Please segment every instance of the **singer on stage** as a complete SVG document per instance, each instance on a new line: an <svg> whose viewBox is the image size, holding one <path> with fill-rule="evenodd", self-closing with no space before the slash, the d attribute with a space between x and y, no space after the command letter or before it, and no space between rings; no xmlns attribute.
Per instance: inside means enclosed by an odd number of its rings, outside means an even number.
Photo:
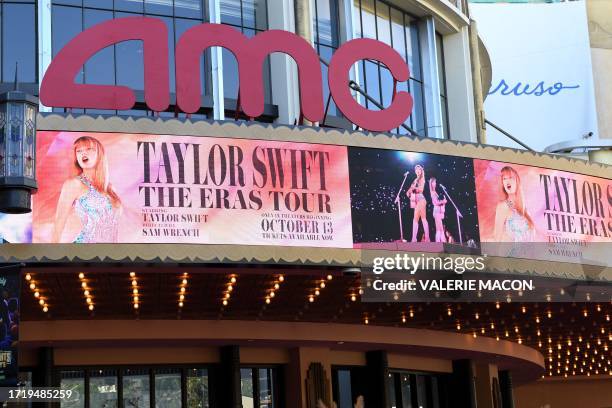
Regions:
<svg viewBox="0 0 612 408"><path fill-rule="evenodd" d="M445 228L443 222L445 215L445 208L447 200L442 194L442 197L437 191L437 181L435 177L430 177L429 184L430 194L433 206L433 215L435 222L436 231L435 236L435 242L446 242L445 233Z"/></svg>
<svg viewBox="0 0 612 408"><path fill-rule="evenodd" d="M425 173L423 167L420 165L416 165L414 169L416 176L407 192L407 196L410 198L410 207L414 209L412 231L412 242L417 242L417 236L419 225L419 220L421 221L424 231L423 241L430 243L428 222L426 216L426 210L427 202L423 193L425 188Z"/></svg>

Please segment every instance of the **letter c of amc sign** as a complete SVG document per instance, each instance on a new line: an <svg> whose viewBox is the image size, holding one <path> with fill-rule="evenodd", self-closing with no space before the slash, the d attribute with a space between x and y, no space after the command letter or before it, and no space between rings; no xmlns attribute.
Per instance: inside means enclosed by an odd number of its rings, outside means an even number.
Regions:
<svg viewBox="0 0 612 408"><path fill-rule="evenodd" d="M205 50L214 46L224 47L234 54L238 63L241 105L245 114L256 118L263 113L264 99L262 72L265 57L274 51L290 55L295 61L299 71L300 102L304 117L313 122L322 121L324 114L320 63L316 53L308 42L293 33L277 30L263 32L250 39L231 27L219 24L201 24L186 31L177 42L175 56L176 94L178 107L185 113L195 113L200 107L200 57ZM130 40L142 40L144 50L144 86L146 104L154 111L165 111L169 105L169 64L167 27L162 21L154 18L130 17L111 20L94 26L79 34L60 50L49 66L41 84L40 97L43 105L56 107L128 110L136 103L133 91L125 86L77 84L73 80L85 62L100 50L119 42ZM396 81L403 82L409 79L408 66L399 54L386 44L370 39L355 39L343 44L334 54L330 62L328 79L330 92L337 106L350 121L362 128L372 131L385 131L399 127L412 112L413 100L409 92L396 92L390 107L379 111L368 110L355 101L348 86L349 71L356 62L365 59L377 60L387 67Z"/></svg>

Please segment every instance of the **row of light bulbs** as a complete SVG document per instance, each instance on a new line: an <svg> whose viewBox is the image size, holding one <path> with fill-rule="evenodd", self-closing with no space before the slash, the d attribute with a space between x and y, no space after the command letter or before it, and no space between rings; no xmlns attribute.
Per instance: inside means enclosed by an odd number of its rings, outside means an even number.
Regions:
<svg viewBox="0 0 612 408"><path fill-rule="evenodd" d="M229 282L227 283L226 288L223 292L222 303L223 306L227 306L229 303L230 298L235 286L237 282L237 278L236 275L231 274L229 278Z"/></svg>
<svg viewBox="0 0 612 408"><path fill-rule="evenodd" d="M84 273L80 272L78 276L80 283L81 288L83 292L84 298L85 296L86 305L89 311L93 311L95 307L94 306L92 291L92 290L89 285Z"/></svg>
<svg viewBox="0 0 612 408"><path fill-rule="evenodd" d="M325 279L321 279L317 281L317 285L315 287L310 293L307 298L309 303L313 303L317 297L321 294L321 290L325 289L326 287L326 281L331 281L334 277L330 274L328 274Z"/></svg>
<svg viewBox="0 0 612 408"><path fill-rule="evenodd" d="M46 313L49 311L49 306L46 301L45 297L41 295L39 288L37 288L36 283L33 277L30 273L26 273L25 278L29 285L30 290L32 291L35 298L37 299L38 303L41 307L43 312Z"/></svg>
<svg viewBox="0 0 612 408"><path fill-rule="evenodd" d="M130 272L129 275L131 283L133 308L136 310L138 310L140 306L140 299L141 293L140 295L136 272Z"/></svg>
<svg viewBox="0 0 612 408"><path fill-rule="evenodd" d="M179 288L178 303L178 307L182 309L184 305L187 288L188 282L188 273L184 272L181 277L180 280Z"/></svg>
<svg viewBox="0 0 612 408"><path fill-rule="evenodd" d="M285 279L284 275L279 275L276 280L275 280L271 289L269 289L266 293L265 300L264 300L266 304L270 304L272 301L276 296L276 292L280 289L280 285L285 281Z"/></svg>

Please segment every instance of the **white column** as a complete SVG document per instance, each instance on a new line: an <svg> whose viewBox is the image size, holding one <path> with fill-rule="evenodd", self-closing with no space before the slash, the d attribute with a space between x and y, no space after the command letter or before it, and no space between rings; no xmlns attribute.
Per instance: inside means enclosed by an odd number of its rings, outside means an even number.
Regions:
<svg viewBox="0 0 612 408"><path fill-rule="evenodd" d="M275 123L293 125L296 119L298 119L300 110L299 101L298 73L296 64L292 58L285 54L279 53L273 53L270 58L271 64L271 83L273 98L273 103L278 106L278 117ZM270 29L278 29L288 31L295 33L295 13L293 0L277 0L268 2L268 24Z"/></svg>
<svg viewBox="0 0 612 408"><path fill-rule="evenodd" d="M450 134L452 139L469 142L477 142L477 136L474 103L473 84L471 66L468 27L463 27L461 31L444 37L445 64L447 72L453 74L446 76L447 96Z"/></svg>
<svg viewBox="0 0 612 408"><path fill-rule="evenodd" d="M418 25L423 77L426 118L427 132L428 137L439 138L444 138L443 132L440 90L438 78L438 65L436 49L436 39L435 24L432 17L426 17L419 21Z"/></svg>
<svg viewBox="0 0 612 408"><path fill-rule="evenodd" d="M38 0L37 4L38 20L38 76L39 88L46 71L51 61L52 56L51 17L51 0ZM50 112L52 108L39 104L39 112Z"/></svg>
<svg viewBox="0 0 612 408"><path fill-rule="evenodd" d="M213 108L213 118L216 120L224 120L224 98L223 75L222 47L211 47L210 50L211 59L210 63L211 65ZM208 14L210 23L221 23L220 6L220 0L208 0Z"/></svg>

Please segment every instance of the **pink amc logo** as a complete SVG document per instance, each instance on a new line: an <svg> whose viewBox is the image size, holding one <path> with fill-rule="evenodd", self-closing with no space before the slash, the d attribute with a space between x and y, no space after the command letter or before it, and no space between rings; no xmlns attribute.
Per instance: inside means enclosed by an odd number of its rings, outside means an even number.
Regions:
<svg viewBox="0 0 612 408"><path fill-rule="evenodd" d="M195 113L201 106L199 66L201 54L210 47L217 46L226 48L234 54L238 62L241 108L249 117L258 117L263 113L264 99L262 73L264 58L272 52L282 52L292 57L297 64L299 76L300 102L304 118L314 122L320 122L324 116L321 69L317 54L308 42L293 33L277 30L263 32L250 39L231 27L219 24L201 24L186 31L177 42L175 56L176 94L178 107L185 113ZM48 68L41 84L40 99L45 106L56 107L128 110L135 105L135 94L126 86L77 84L73 80L85 62L99 51L113 44L129 40L142 40L144 45L144 70L145 102L153 111L165 111L169 105L169 61L166 26L162 21L154 18L131 17L111 20L92 27L72 39L56 56ZM375 111L368 110L355 101L348 86L349 71L356 62L365 59L376 60L387 66L395 80L401 82L408 80L409 70L406 63L398 53L386 44L370 39L355 39L344 44L337 50L330 61L328 79L331 94L337 106L348 119L361 128L373 131L386 131L397 127L405 121L412 111L413 99L408 92L396 92L390 106L383 110Z"/></svg>

